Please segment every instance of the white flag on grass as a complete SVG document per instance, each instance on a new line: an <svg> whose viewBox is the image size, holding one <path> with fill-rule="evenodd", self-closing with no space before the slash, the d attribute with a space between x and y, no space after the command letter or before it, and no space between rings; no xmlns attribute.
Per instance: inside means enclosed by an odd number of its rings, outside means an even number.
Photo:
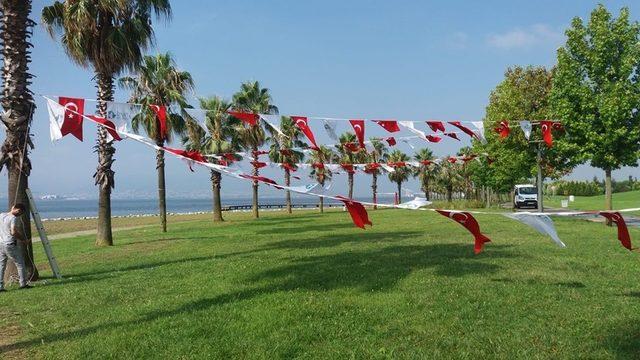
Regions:
<svg viewBox="0 0 640 360"><path fill-rule="evenodd" d="M398 207L415 210L416 209L433 204L425 198L421 197L415 197L413 200L399 204Z"/></svg>
<svg viewBox="0 0 640 360"><path fill-rule="evenodd" d="M338 136L336 132L336 128L337 124L336 121L327 119L322 119L324 128L328 135L332 140L337 141L339 140Z"/></svg>
<svg viewBox="0 0 640 360"><path fill-rule="evenodd" d="M65 107L54 101L48 98L47 99L47 107L49 116L50 124L50 136L52 141L57 141L63 137L61 130L64 121Z"/></svg>
<svg viewBox="0 0 640 360"><path fill-rule="evenodd" d="M526 120L524 120L519 123L522 130L526 139L529 140L532 128L531 122Z"/></svg>
<svg viewBox="0 0 640 360"><path fill-rule="evenodd" d="M563 248L567 246L560 240L560 239L557 233L553 222L550 217L545 214L538 213L522 212L518 212L514 213L510 213L504 214L505 216L515 220L517 220L537 230L541 234L550 236L553 241L559 246Z"/></svg>

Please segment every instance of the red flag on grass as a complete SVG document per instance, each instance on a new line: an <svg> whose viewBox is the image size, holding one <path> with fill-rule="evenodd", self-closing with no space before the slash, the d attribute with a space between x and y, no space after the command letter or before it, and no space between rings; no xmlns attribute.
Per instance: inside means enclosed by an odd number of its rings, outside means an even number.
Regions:
<svg viewBox="0 0 640 360"><path fill-rule="evenodd" d="M369 220L367 211L361 203L352 200L341 196L337 196L344 204L349 212L354 223L358 227L364 229L367 224L372 226L372 222Z"/></svg>
<svg viewBox="0 0 640 360"><path fill-rule="evenodd" d="M632 246L630 237L626 223L623 217L619 212L606 211L602 211L598 213L604 217L613 222L617 225L618 235L618 239L622 245L629 250L632 250Z"/></svg>
<svg viewBox="0 0 640 360"><path fill-rule="evenodd" d="M454 211L436 210L440 214L453 220L457 222L466 228L469 232L473 234L475 241L474 250L475 254L479 254L483 249L484 243L492 241L490 239L481 233L479 225L475 218L471 214L467 212L458 211Z"/></svg>

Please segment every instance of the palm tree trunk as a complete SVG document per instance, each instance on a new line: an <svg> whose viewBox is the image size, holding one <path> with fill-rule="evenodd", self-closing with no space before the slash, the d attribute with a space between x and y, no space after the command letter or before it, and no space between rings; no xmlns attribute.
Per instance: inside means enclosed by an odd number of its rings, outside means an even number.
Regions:
<svg viewBox="0 0 640 360"><path fill-rule="evenodd" d="M351 200L353 197L353 173L349 171L348 176L348 196Z"/></svg>
<svg viewBox="0 0 640 360"><path fill-rule="evenodd" d="M424 191L426 200L429 201L430 201L429 177L425 176L424 187Z"/></svg>
<svg viewBox="0 0 640 360"><path fill-rule="evenodd" d="M376 210L377 208L377 174L376 170L373 170L372 175L372 184L373 202L374 204L373 209Z"/></svg>
<svg viewBox="0 0 640 360"><path fill-rule="evenodd" d="M95 183L99 188L99 197L96 246L112 246L113 244L111 221L111 192L115 185L114 178L114 172L111 168L114 161L113 157L115 150L111 143L107 141L107 132L102 126L98 126L98 130L97 143L95 147L98 154L98 165L94 177ZM97 73L98 103L98 112L100 116L106 117L107 107L106 101L113 101L114 82L112 74L106 73Z"/></svg>
<svg viewBox="0 0 640 360"><path fill-rule="evenodd" d="M253 215L255 219L259 218L258 199L258 181L254 179L253 184L253 198L252 207ZM253 157L252 155L253 161L258 161L257 147L255 145L253 148ZM254 177L259 175L259 170L256 166L253 169L253 173Z"/></svg>
<svg viewBox="0 0 640 360"><path fill-rule="evenodd" d="M323 213L323 207L324 203L323 202L324 198L323 197L319 197L319 207L320 213ZM321 183L320 181L320 186L323 187L324 187L324 181L322 181Z"/></svg>
<svg viewBox="0 0 640 360"><path fill-rule="evenodd" d="M221 174L217 171L211 169L211 178L213 198L213 222L219 222L224 221L222 215L221 198L220 194L221 184Z"/></svg>
<svg viewBox="0 0 640 360"><path fill-rule="evenodd" d="M447 186L446 189L447 202L452 202L452 194L453 190L452 186Z"/></svg>
<svg viewBox="0 0 640 360"><path fill-rule="evenodd" d="M286 197L286 208L288 213L291 214L292 210L291 195L289 190L287 190L285 195ZM285 169L285 186L289 187L290 185L290 171L289 169Z"/></svg>
<svg viewBox="0 0 640 360"><path fill-rule="evenodd" d="M31 163L28 157L28 152L33 146L29 133L29 128L35 106L31 92L28 88L31 83L32 76L29 72L30 54L30 43L31 29L35 24L29 17L31 10L31 0L5 0L1 2L0 13L1 18L0 33L0 39L4 64L2 72L3 84L3 90L1 102L7 116L2 119L7 128L5 140L1 150L0 161L0 169L5 165L8 172L8 190L9 208L15 203L23 203L28 209L29 203L25 191L28 187L28 178L31 168ZM22 247L22 251L28 278L36 281L40 275L34 265L29 210L21 218L24 228L20 233L24 233L26 241ZM17 269L11 261L5 272L5 281L17 275Z"/></svg>
<svg viewBox="0 0 640 360"><path fill-rule="evenodd" d="M164 150L157 150L156 158L157 164L158 190L159 212L161 223L162 232L167 232L167 221L166 198L166 192L165 171ZM164 146L164 140L157 140L156 142L157 146L162 147Z"/></svg>
<svg viewBox="0 0 640 360"><path fill-rule="evenodd" d="M398 204L402 203L401 186L402 182L398 181L397 184L398 201Z"/></svg>

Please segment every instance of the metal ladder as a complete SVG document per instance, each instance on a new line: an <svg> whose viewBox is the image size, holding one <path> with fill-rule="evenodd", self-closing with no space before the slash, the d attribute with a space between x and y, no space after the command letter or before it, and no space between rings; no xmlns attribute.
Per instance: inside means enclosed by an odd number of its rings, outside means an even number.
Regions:
<svg viewBox="0 0 640 360"><path fill-rule="evenodd" d="M54 276L58 279L61 279L62 277L60 273L59 268L51 247L49 240L47 236L39 213L36 207L31 191L27 188L25 191L28 198L31 212L38 232L46 254L51 268Z"/></svg>

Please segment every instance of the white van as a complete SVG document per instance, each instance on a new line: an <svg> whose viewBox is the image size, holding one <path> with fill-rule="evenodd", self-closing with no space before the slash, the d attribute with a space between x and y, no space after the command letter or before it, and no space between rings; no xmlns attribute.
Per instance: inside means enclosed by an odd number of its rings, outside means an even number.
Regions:
<svg viewBox="0 0 640 360"><path fill-rule="evenodd" d="M537 193L537 187L531 184L523 184L519 185L515 185L514 190L514 196L513 203L515 208L530 207L537 208L538 204Z"/></svg>

